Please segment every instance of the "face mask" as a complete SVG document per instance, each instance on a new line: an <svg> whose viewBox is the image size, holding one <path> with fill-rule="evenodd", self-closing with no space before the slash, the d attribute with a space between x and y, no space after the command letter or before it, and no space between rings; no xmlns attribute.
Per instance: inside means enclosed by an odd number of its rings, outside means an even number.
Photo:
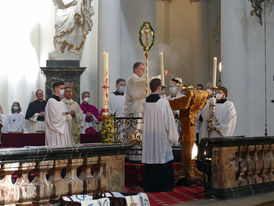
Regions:
<svg viewBox="0 0 274 206"><path fill-rule="evenodd" d="M62 96L63 96L65 91L63 90L65 89L62 89L59 91L59 95Z"/></svg>
<svg viewBox="0 0 274 206"><path fill-rule="evenodd" d="M89 97L85 97L87 98L84 98L84 102L87 102L88 104L89 100Z"/></svg>
<svg viewBox="0 0 274 206"><path fill-rule="evenodd" d="M176 94L177 92L177 87L170 87L169 90L171 94Z"/></svg>
<svg viewBox="0 0 274 206"><path fill-rule="evenodd" d="M20 108L19 107L15 105L14 107L13 105L13 110L16 111Z"/></svg>
<svg viewBox="0 0 274 206"><path fill-rule="evenodd" d="M210 96L212 94L212 90L211 89L207 89L207 91L209 94Z"/></svg>
<svg viewBox="0 0 274 206"><path fill-rule="evenodd" d="M124 86L120 86L119 88L119 92L122 93L124 93L125 89L125 87Z"/></svg>
<svg viewBox="0 0 274 206"><path fill-rule="evenodd" d="M222 100L221 99L223 95L219 93L216 94L216 99L218 100Z"/></svg>

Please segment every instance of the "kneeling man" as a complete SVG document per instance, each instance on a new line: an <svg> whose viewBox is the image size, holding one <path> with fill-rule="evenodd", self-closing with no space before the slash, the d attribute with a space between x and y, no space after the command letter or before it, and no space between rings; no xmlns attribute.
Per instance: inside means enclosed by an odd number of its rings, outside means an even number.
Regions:
<svg viewBox="0 0 274 206"><path fill-rule="evenodd" d="M143 105L144 110L143 113L144 126L143 133L142 158L142 161L145 165L144 190L148 192L172 191L174 187L174 181L173 160L172 145L177 145L179 138L175 121L169 102L167 100L160 97L161 87L161 79L153 79L150 83L150 88L152 93L146 99Z"/></svg>

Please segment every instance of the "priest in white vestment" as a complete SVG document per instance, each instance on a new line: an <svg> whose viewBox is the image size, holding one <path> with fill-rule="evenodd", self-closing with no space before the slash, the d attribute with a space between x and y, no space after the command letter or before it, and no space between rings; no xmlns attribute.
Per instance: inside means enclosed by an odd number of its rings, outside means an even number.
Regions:
<svg viewBox="0 0 274 206"><path fill-rule="evenodd" d="M178 145L179 136L177 130L174 117L169 102L165 99L160 97L161 87L161 79L153 79L150 83L150 87L152 94L147 97L143 105L143 117L144 125L143 134L142 157L142 161L145 165L144 190L147 192L153 192L172 191L174 186L173 156L172 149L172 145Z"/></svg>
<svg viewBox="0 0 274 206"><path fill-rule="evenodd" d="M25 116L22 112L22 110L19 102L15 102L12 104L11 113L8 117L3 126L3 133L23 133L24 131L24 122Z"/></svg>
<svg viewBox="0 0 274 206"><path fill-rule="evenodd" d="M72 118L71 117L64 102L60 99L64 94L64 82L59 81L61 82L56 82L53 84L53 88L54 94L48 101L45 110L45 140L46 146L72 146L75 144L72 138L71 134L69 130L69 124Z"/></svg>
<svg viewBox="0 0 274 206"><path fill-rule="evenodd" d="M115 114L115 116L119 117L124 116L124 111L125 97L124 93L125 91L126 81L123 79L120 78L116 80L116 91L109 94L109 113L111 114Z"/></svg>
<svg viewBox="0 0 274 206"><path fill-rule="evenodd" d="M72 97L72 91L70 87L65 87L65 90L64 97L62 100L66 105L68 111L72 117L72 121L69 122L69 125L70 131L74 141L76 144L80 144L80 132L81 130L84 126L84 118L83 113L78 103L73 100Z"/></svg>
<svg viewBox="0 0 274 206"><path fill-rule="evenodd" d="M231 101L227 100L227 89L224 87L219 87L217 91L216 98L217 102L216 103L215 112L215 116L218 121L218 125L215 125L215 129L210 131L205 131L206 135L206 137L223 137L232 136L234 135L234 131L236 126L237 114L234 104ZM202 114L203 120L208 121L210 117L209 102L213 100L211 99L210 99L202 111Z"/></svg>

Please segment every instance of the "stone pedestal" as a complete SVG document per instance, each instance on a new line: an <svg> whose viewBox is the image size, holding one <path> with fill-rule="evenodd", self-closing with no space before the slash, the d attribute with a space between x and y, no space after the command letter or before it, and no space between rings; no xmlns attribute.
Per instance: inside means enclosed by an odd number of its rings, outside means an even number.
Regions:
<svg viewBox="0 0 274 206"><path fill-rule="evenodd" d="M47 66L45 67L41 67L41 69L46 76L46 86L45 84L46 92L46 98L47 100L51 97L53 93L52 88L52 83L58 81L64 81L66 86L70 86L72 89L73 95L73 99L79 103L80 101L80 78L81 74L85 71L86 67L80 67L79 62L80 61L62 60L48 60L47 62Z"/></svg>

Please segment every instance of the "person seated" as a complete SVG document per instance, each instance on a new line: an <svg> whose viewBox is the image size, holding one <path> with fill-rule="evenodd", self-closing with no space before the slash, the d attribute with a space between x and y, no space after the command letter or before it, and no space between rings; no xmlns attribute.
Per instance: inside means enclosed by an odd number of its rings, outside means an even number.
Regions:
<svg viewBox="0 0 274 206"><path fill-rule="evenodd" d="M11 113L8 117L6 122L4 125L3 129L3 133L23 133L24 131L24 122L25 116L22 112L22 110L19 102L14 102L12 105L11 109Z"/></svg>
<svg viewBox="0 0 274 206"><path fill-rule="evenodd" d="M5 124L7 120L7 118L5 114L4 116L3 110L1 104L0 106L0 130L2 134L3 132L3 127Z"/></svg>
<svg viewBox="0 0 274 206"><path fill-rule="evenodd" d="M25 119L29 121L29 133L43 132L45 131L45 127L44 122L45 121L44 117L44 113L47 102L44 99L44 95L42 90L40 89L38 89L35 94L37 99L29 104L27 110L26 114Z"/></svg>
<svg viewBox="0 0 274 206"><path fill-rule="evenodd" d="M90 104L89 103L90 97L90 93L86 91L82 93L82 102L80 105L81 110L83 111L84 119L84 124L81 130L81 134L96 134L97 132L95 128L96 124L98 124L101 120L99 117L100 114L99 113L98 109L94 106Z"/></svg>
<svg viewBox="0 0 274 206"><path fill-rule="evenodd" d="M111 114L115 114L115 116L123 116L124 112L124 106L125 98L124 94L126 85L126 81L123 79L120 78L116 80L116 91L111 93L110 92L109 99L109 113Z"/></svg>
<svg viewBox="0 0 274 206"><path fill-rule="evenodd" d="M215 116L218 121L217 125L212 125L215 127L211 130L207 132L207 137L221 137L232 136L234 135L234 131L236 126L237 114L234 104L231 101L227 100L227 96L228 92L226 88L224 87L219 87L217 90L216 99ZM208 122L210 118L210 112L209 105L212 100L211 98L202 111L202 116L204 120Z"/></svg>
<svg viewBox="0 0 274 206"><path fill-rule="evenodd" d="M67 110L70 114L72 118L72 121L69 122L69 127L70 131L75 143L78 144L80 144L80 130L82 129L84 121L83 113L78 103L73 100L72 97L72 90L70 87L66 86L64 90L65 90L64 94L64 98L61 100L66 104Z"/></svg>
<svg viewBox="0 0 274 206"><path fill-rule="evenodd" d="M147 192L157 192L172 191L174 187L174 181L173 160L172 145L177 146L179 138L175 121L169 102L164 98L160 98L161 88L161 79L153 79L150 83L150 88L152 93L147 97L143 105L143 116L144 126L143 133L142 156L142 161L145 165L144 178L144 190Z"/></svg>

